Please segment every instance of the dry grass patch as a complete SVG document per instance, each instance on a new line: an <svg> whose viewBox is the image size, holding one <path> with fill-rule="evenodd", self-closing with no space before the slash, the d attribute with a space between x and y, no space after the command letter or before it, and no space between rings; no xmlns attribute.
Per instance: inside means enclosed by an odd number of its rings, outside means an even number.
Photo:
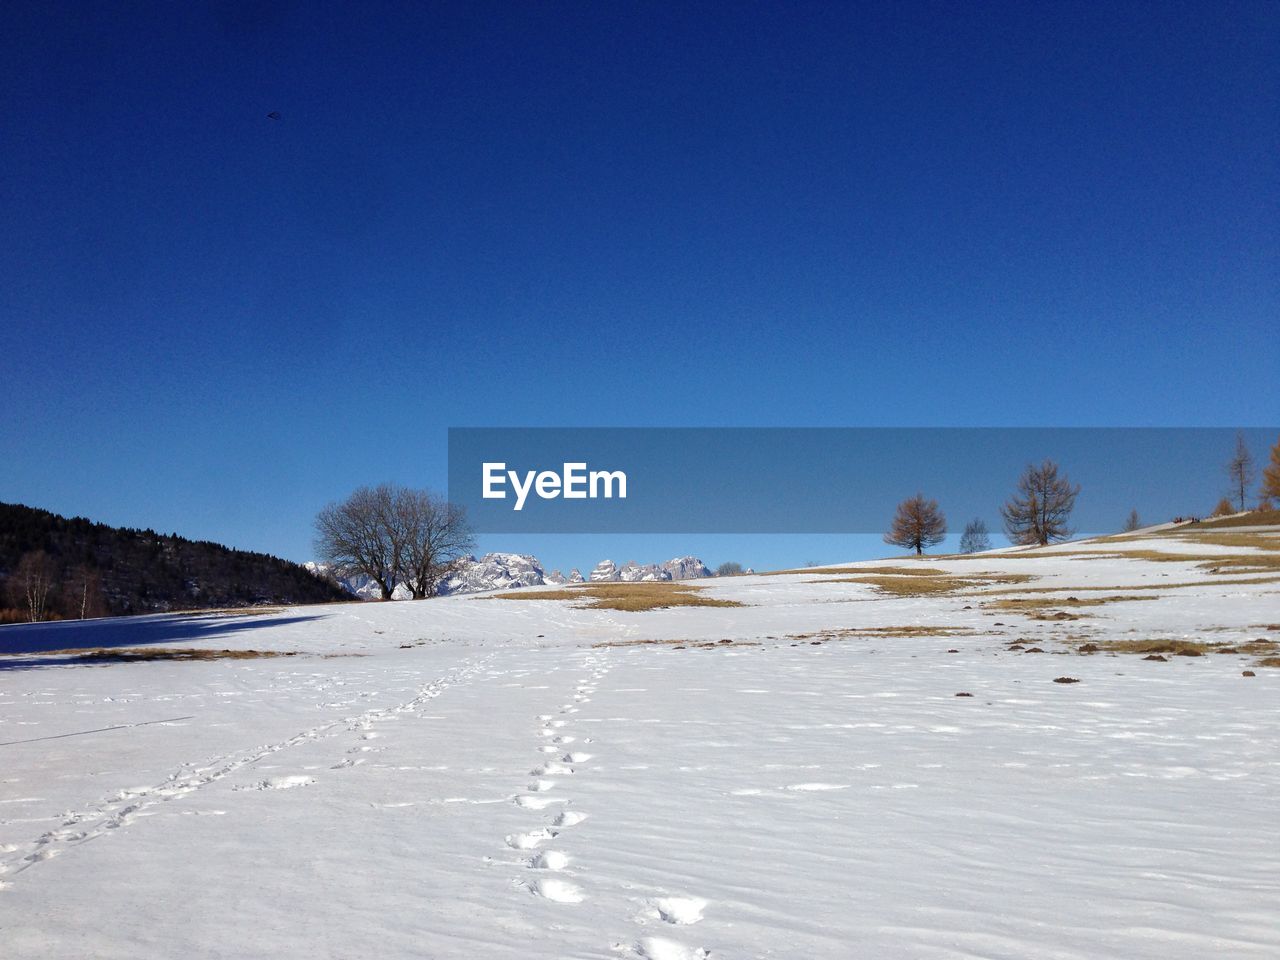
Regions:
<svg viewBox="0 0 1280 960"><path fill-rule="evenodd" d="M813 583L854 583L872 586L882 593L897 597L912 597L954 594L964 590L973 590L996 585L1022 583L1035 578L1030 574L1019 574L978 572L962 574L951 574L940 571L934 573L909 575L865 573L853 576L807 581Z"/></svg>
<svg viewBox="0 0 1280 960"><path fill-rule="evenodd" d="M1280 526L1280 509L1269 511L1257 511L1240 516L1207 519L1193 525L1181 525L1173 529L1178 532L1193 532L1199 529L1219 529L1237 527L1270 526Z"/></svg>
<svg viewBox="0 0 1280 960"><path fill-rule="evenodd" d="M1276 657L1266 657L1256 661L1255 665L1261 667L1280 668L1280 657Z"/></svg>
<svg viewBox="0 0 1280 960"><path fill-rule="evenodd" d="M1066 597L1014 598L996 599L982 604L983 609L989 609L1022 612L1041 612L1050 611L1063 607L1092 607L1114 602L1147 601L1159 599L1153 596L1116 594L1107 596L1082 598L1071 595Z"/></svg>
<svg viewBox="0 0 1280 960"><path fill-rule="evenodd" d="M297 656L297 651L270 651L246 649L226 649L220 650L192 648L137 648L101 649L69 652L68 663L118 663L152 661L188 661L241 660Z"/></svg>
<svg viewBox="0 0 1280 960"><path fill-rule="evenodd" d="M833 640L865 638L907 638L971 636L977 633L973 628L958 626L894 625L886 626L837 628L830 630L786 635L782 639L786 641Z"/></svg>
<svg viewBox="0 0 1280 960"><path fill-rule="evenodd" d="M810 575L833 576L862 575L935 576L947 576L946 571L936 568L921 566L850 566L848 567L814 567L788 570L774 571L764 575Z"/></svg>
<svg viewBox="0 0 1280 960"><path fill-rule="evenodd" d="M578 606L585 609L606 609L633 612L682 606L725 607L740 607L745 605L737 601L713 598L703 595L700 587L683 582L662 581L635 583L594 583L548 591L521 591L490 595L489 599L514 600L571 600L586 601Z"/></svg>
<svg viewBox="0 0 1280 960"><path fill-rule="evenodd" d="M761 646L761 642L726 639L714 641L708 641L681 639L642 639L640 640L604 641L592 644L592 648L604 648L646 646L667 646L676 649L705 649L749 646L754 647Z"/></svg>
<svg viewBox="0 0 1280 960"><path fill-rule="evenodd" d="M977 586L977 582L957 579L946 575L938 576L879 576L863 575L859 576L814 580L809 583L836 584L848 583L869 585L886 594L901 597L915 597L951 593L966 587Z"/></svg>
<svg viewBox="0 0 1280 960"><path fill-rule="evenodd" d="M192 609L168 611L163 614L169 616L199 616L242 617L278 614L286 609L282 606L261 606L259 607L249 607Z"/></svg>
<svg viewBox="0 0 1280 960"><path fill-rule="evenodd" d="M1181 656L1200 656L1213 652L1226 645L1218 643L1210 643L1180 639L1150 639L1148 640L1123 640L1103 641L1097 645L1102 649L1109 652L1136 654L1167 654Z"/></svg>

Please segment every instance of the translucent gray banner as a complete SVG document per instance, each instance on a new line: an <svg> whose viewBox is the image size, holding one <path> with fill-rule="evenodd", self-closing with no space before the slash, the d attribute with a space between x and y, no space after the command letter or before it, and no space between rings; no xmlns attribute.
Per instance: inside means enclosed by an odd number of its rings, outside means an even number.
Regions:
<svg viewBox="0 0 1280 960"><path fill-rule="evenodd" d="M1241 437L1260 466L1280 435L1278 428L925 428L454 428L449 431L449 498L464 506L479 533L870 533L884 531L898 502L919 492L938 502L954 530L976 517L999 529L999 509L1028 465L1052 458L1081 490L1071 522L1083 534L1116 530L1133 508L1148 522L1209 513L1222 496L1233 493L1225 467ZM1248 492L1249 506L1257 499L1257 483Z"/></svg>

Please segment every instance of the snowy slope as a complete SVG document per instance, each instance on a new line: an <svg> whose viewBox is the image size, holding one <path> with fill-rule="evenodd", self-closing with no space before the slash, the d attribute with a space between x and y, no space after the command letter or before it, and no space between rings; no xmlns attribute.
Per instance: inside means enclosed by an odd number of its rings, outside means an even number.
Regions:
<svg viewBox="0 0 1280 960"><path fill-rule="evenodd" d="M815 573L706 580L707 594L749 604L628 613L543 601L458 596L423 602L297 608L251 617L152 618L0 629L0 649L135 645L298 651L292 658L67 666L48 654L6 660L0 679L0 917L6 957L135 957L826 958L1175 958L1280 956L1280 829L1273 812L1280 779L1280 674L1231 655L1157 661L1071 653L1067 636L1280 638L1280 587L1262 574L1215 578L1194 563L1118 558L1110 543L1100 557L1046 550L1025 558L926 559L927 566L960 572L1028 572L1063 595L1093 587L1157 600L1115 600L1067 624L984 608L973 596L898 597ZM951 636L796 636L902 625L953 627ZM637 639L735 640L730 644L593 646ZM1009 651L1018 638L1045 648L1043 655Z"/></svg>

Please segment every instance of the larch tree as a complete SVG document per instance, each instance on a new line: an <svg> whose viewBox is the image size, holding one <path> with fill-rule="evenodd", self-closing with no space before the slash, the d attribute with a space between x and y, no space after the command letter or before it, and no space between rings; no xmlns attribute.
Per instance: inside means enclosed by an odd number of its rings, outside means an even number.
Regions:
<svg viewBox="0 0 1280 960"><path fill-rule="evenodd" d="M1271 502L1280 501L1280 439L1270 451L1269 463L1265 467L1262 474L1261 500Z"/></svg>
<svg viewBox="0 0 1280 960"><path fill-rule="evenodd" d="M1013 543L1024 545L1044 545L1067 538L1072 534L1066 523L1081 487L1071 483L1055 461L1046 458L1040 465L1029 465L1020 478L1015 493L1000 509L1006 532Z"/></svg>
<svg viewBox="0 0 1280 960"><path fill-rule="evenodd" d="M1234 504L1229 497L1222 497L1210 515L1212 517L1219 517L1230 516L1237 512Z"/></svg>
<svg viewBox="0 0 1280 960"><path fill-rule="evenodd" d="M1142 528L1143 524L1139 514L1135 507L1131 511L1123 527L1123 532L1128 533L1134 532Z"/></svg>
<svg viewBox="0 0 1280 960"><path fill-rule="evenodd" d="M962 534L959 546L960 552L964 554L980 552L991 548L989 533L986 523L981 518L976 518L967 523Z"/></svg>
<svg viewBox="0 0 1280 960"><path fill-rule="evenodd" d="M899 503L889 531L883 536L886 543L914 550L917 555L921 555L925 548L941 543L946 534L946 521L935 500L927 500L920 493Z"/></svg>
<svg viewBox="0 0 1280 960"><path fill-rule="evenodd" d="M1227 464L1226 469L1231 485L1231 496L1236 500L1240 513L1246 509L1246 498L1255 473L1254 460L1242 432L1237 432L1235 451Z"/></svg>

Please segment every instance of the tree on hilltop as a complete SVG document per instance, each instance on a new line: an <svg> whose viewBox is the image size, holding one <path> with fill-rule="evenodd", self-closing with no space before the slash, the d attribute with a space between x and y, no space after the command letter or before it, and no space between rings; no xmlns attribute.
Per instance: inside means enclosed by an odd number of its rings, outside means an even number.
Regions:
<svg viewBox="0 0 1280 960"><path fill-rule="evenodd" d="M884 541L889 544L915 550L917 555L921 555L924 549L942 542L946 534L946 520L936 500L926 500L921 493L899 503L889 531L884 536Z"/></svg>
<svg viewBox="0 0 1280 960"><path fill-rule="evenodd" d="M374 487L360 487L344 501L327 505L317 516L315 548L321 561L330 565L344 578L362 573L378 585L383 600L390 600L399 581L401 543L395 508L395 500L399 489L387 483Z"/></svg>
<svg viewBox="0 0 1280 960"><path fill-rule="evenodd" d="M989 533L986 523L981 518L975 518L966 525L962 534L959 546L960 552L964 554L980 552L991 548Z"/></svg>
<svg viewBox="0 0 1280 960"><path fill-rule="evenodd" d="M463 508L429 491L423 490L399 490L394 502L395 515L399 528L399 545L398 565L401 579L409 589L414 599L424 599L435 594L438 584L474 546L474 539Z"/></svg>
<svg viewBox="0 0 1280 960"><path fill-rule="evenodd" d="M1231 486L1231 494L1238 504L1239 513L1246 509L1246 495L1255 475L1254 459L1245 441L1243 432L1237 431L1236 448L1226 467Z"/></svg>
<svg viewBox="0 0 1280 960"><path fill-rule="evenodd" d="M1271 450L1269 462L1263 471L1262 478L1261 499L1267 501L1280 501L1280 439Z"/></svg>
<svg viewBox="0 0 1280 960"><path fill-rule="evenodd" d="M1080 490L1080 486L1071 484L1056 462L1046 458L1040 465L1029 465L1019 479L1016 492L1001 509L1006 531L1012 543L1024 545L1044 545L1068 538L1072 532L1066 524Z"/></svg>

